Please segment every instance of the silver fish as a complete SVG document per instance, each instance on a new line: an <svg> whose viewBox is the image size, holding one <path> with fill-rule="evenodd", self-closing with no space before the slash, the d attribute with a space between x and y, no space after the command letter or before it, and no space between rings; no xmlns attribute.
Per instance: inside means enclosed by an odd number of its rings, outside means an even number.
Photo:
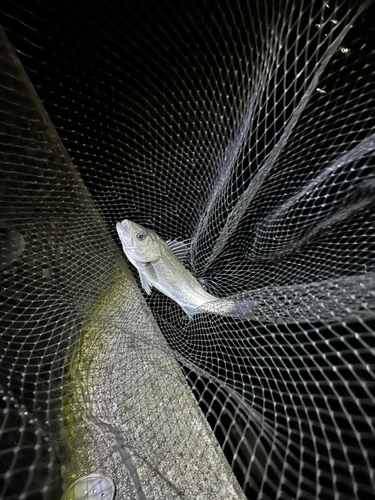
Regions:
<svg viewBox="0 0 375 500"><path fill-rule="evenodd" d="M182 262L188 251L187 245L182 242L174 241L165 242L153 231L149 230L138 224L125 219L115 225L125 254L129 260L138 269L142 287L149 295L153 286L179 304L188 316L205 312L240 318L248 318L256 303L251 300L240 300L233 298L227 298L219 299L206 292L199 283L183 265Z"/></svg>

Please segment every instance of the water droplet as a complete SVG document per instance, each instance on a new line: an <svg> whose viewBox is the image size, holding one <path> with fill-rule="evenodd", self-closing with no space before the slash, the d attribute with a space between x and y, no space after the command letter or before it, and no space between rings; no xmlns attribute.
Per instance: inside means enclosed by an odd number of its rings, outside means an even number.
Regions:
<svg viewBox="0 0 375 500"><path fill-rule="evenodd" d="M348 53L349 52L349 48L341 47L340 49L342 53Z"/></svg>
<svg viewBox="0 0 375 500"><path fill-rule="evenodd" d="M333 19L330 21L334 24L338 24L338 21L334 19Z"/></svg>
<svg viewBox="0 0 375 500"><path fill-rule="evenodd" d="M317 91L318 92L322 94L325 94L327 92L325 90L318 88L316 89Z"/></svg>

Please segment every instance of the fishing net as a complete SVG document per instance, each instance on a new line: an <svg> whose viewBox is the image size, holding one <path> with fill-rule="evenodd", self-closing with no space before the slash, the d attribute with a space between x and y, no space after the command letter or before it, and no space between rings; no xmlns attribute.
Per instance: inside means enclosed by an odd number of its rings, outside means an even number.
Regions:
<svg viewBox="0 0 375 500"><path fill-rule="evenodd" d="M173 2L72 2L2 2L1 23L77 170L68 167L70 157L56 154L56 145L43 140L37 119L4 55L0 67L1 222L0 233L1 311L1 343L0 498L5 499L60 499L64 488L62 473L69 455L64 434L74 424L67 417L77 363L77 345L81 345L85 322L113 282L113 264L122 251L114 225L125 218L139 223L167 239L187 241L190 249L184 264L211 295L255 300L258 304L247 321L205 313L189 319L177 304L155 290L145 299L165 339L149 341L164 354L171 348L247 499L365 499L375 495L375 389L375 314L374 281L375 221L374 2L355 1L273 1ZM146 381L140 358L135 357L132 369L107 357L108 345L100 344L92 371L98 374L110 365L118 380L130 381L135 393ZM132 324L126 338L142 342L146 353L148 341L136 332L147 306L141 301L137 310L125 310L111 328ZM140 440L157 454L156 440L146 424L137 436L130 422L127 440ZM116 411L116 400L108 392L106 426ZM133 484L159 476L167 482L167 475L156 464L148 478L134 479ZM131 349L120 334L114 346L118 352ZM155 377L164 370L156 358L148 367ZM171 412L170 436L183 425ZM106 305L96 315L104 332ZM88 405L95 404L95 394L88 394ZM115 287L111 301L120 300ZM188 498L183 491L172 498Z"/></svg>

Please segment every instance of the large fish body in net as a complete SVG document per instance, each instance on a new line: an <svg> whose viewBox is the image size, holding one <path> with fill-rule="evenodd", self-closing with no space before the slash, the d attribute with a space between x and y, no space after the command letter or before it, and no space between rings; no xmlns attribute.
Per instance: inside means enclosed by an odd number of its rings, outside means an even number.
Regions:
<svg viewBox="0 0 375 500"><path fill-rule="evenodd" d="M0 499L56 500L83 475L98 473L114 481L118 498L210 498L222 498L363 500L375 496L375 320L375 111L374 1L287 1L281 6L271 1L175 2L163 0L103 4L4 0L1 15L0 91L0 271L1 275L0 402ZM217 314L212 309L189 315L167 294L145 288L135 268L133 278L124 261L115 223L128 218L167 240L190 242L183 266L207 296L257 304L243 315ZM205 418L198 412L192 392Z"/></svg>

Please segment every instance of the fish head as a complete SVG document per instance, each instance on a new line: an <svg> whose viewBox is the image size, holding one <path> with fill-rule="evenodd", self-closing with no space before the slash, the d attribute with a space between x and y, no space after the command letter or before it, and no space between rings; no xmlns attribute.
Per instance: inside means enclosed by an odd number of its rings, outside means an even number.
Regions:
<svg viewBox="0 0 375 500"><path fill-rule="evenodd" d="M116 224L116 229L123 247L124 253L131 259L137 263L143 264L155 261L161 257L161 251L159 242L160 238L153 231L149 230L138 224L126 219Z"/></svg>

